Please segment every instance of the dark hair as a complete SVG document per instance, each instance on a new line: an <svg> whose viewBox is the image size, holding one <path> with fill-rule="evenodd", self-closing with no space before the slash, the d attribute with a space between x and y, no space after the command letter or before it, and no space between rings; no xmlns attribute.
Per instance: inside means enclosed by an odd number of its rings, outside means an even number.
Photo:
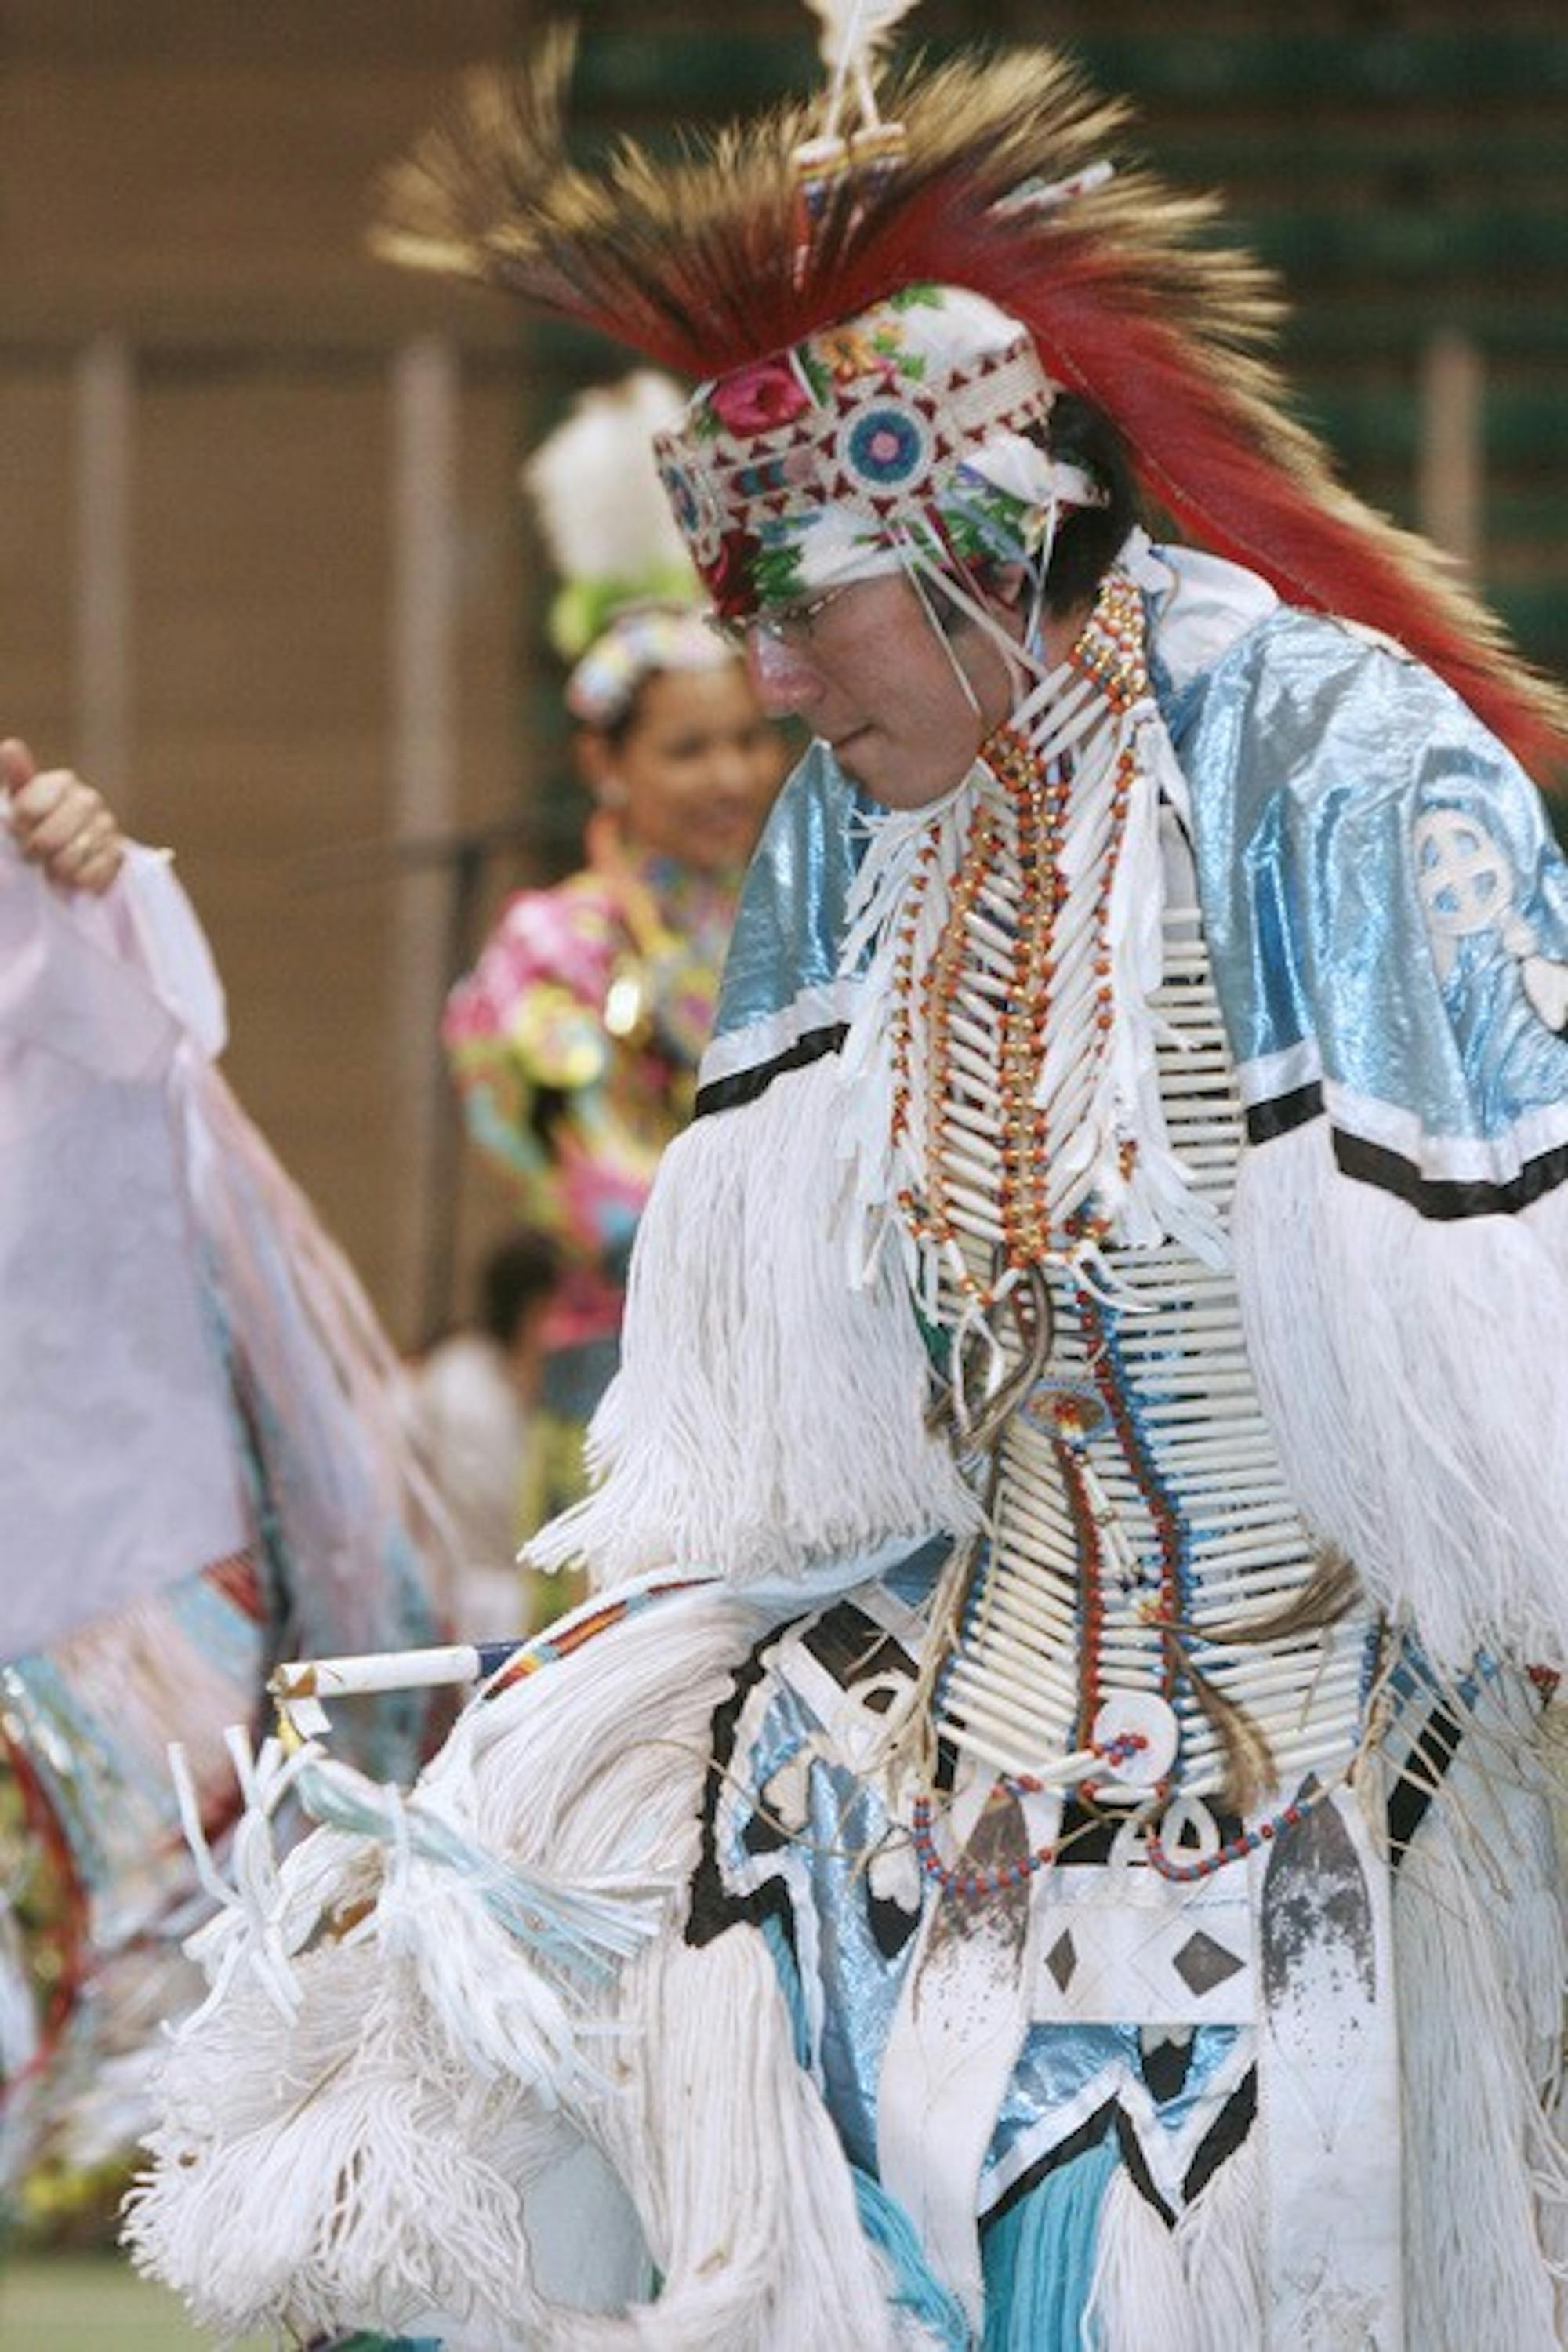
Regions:
<svg viewBox="0 0 1568 2352"><path fill-rule="evenodd" d="M1065 392L1058 394L1043 437L1052 455L1080 467L1107 495L1105 506L1075 509L1058 529L1047 572L1045 600L1048 611L1058 614L1091 597L1131 528L1141 519L1141 501L1127 447L1118 429L1105 413L1079 395Z"/></svg>
<svg viewBox="0 0 1568 2352"><path fill-rule="evenodd" d="M601 736L613 750L619 751L640 718L647 688L652 677L664 673L652 670L639 678L627 702L613 719L607 720L577 722L581 731Z"/></svg>
<svg viewBox="0 0 1568 2352"><path fill-rule="evenodd" d="M1031 428L1026 436L1051 455L1080 467L1105 494L1104 505L1073 509L1058 526L1047 570L1044 601L1047 611L1057 616L1092 599L1103 576L1132 526L1142 519L1141 497L1125 443L1106 414L1078 395L1063 392L1057 396L1047 425ZM941 627L948 634L967 625L967 614L943 596L940 581L927 582L925 591ZM973 583L985 593L994 591L1006 567L982 558L969 566Z"/></svg>
<svg viewBox="0 0 1568 2352"><path fill-rule="evenodd" d="M479 1282L479 1320L487 1333L503 1346L510 1346L528 1311L551 1295L559 1286L563 1269L561 1255L554 1242L542 1232L524 1228L492 1249L481 1265Z"/></svg>

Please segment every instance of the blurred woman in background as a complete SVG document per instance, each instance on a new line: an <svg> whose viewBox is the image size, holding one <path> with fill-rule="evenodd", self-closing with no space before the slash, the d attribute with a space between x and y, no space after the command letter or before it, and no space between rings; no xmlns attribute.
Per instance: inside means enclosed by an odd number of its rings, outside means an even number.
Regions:
<svg viewBox="0 0 1568 2352"><path fill-rule="evenodd" d="M521 1506L520 1538L581 1491L583 1429L616 1368L629 1247L662 1150L689 1118L743 869L786 766L785 742L757 706L740 660L710 632L698 607L699 585L676 533L649 455L650 436L681 411L680 394L665 378L642 371L614 389L588 394L530 462L524 478L563 583L552 613L552 642L574 665L565 688L576 768L595 799L583 868L552 888L522 891L508 902L476 965L449 998L443 1032L474 1142L505 1174L521 1220L557 1239L566 1274L547 1323L538 1488ZM574 1596L541 1580L528 1599L531 1629Z"/></svg>

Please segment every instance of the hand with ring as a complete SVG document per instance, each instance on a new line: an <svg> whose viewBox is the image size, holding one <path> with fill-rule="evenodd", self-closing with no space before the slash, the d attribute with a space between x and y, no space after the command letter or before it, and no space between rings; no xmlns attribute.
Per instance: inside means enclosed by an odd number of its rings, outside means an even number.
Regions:
<svg viewBox="0 0 1568 2352"><path fill-rule="evenodd" d="M39 771L27 744L14 737L0 741L0 785L9 799L13 836L24 856L39 865L57 887L103 894L116 879L124 854L124 840L116 820L100 793L68 769Z"/></svg>

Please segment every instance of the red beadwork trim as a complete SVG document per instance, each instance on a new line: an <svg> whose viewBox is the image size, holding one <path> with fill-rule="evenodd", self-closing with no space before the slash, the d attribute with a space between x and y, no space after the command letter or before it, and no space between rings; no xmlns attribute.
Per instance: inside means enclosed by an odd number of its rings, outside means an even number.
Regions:
<svg viewBox="0 0 1568 2352"><path fill-rule="evenodd" d="M1188 1864L1172 1862L1156 1836L1150 1834L1143 1843L1148 1862L1160 1876L1173 1883L1185 1884L1202 1880L1271 1842L1281 1829L1292 1827L1313 1813L1334 1791L1334 1784L1325 1788L1307 1802L1292 1802L1269 1819L1257 1824L1215 1850L1214 1853Z"/></svg>

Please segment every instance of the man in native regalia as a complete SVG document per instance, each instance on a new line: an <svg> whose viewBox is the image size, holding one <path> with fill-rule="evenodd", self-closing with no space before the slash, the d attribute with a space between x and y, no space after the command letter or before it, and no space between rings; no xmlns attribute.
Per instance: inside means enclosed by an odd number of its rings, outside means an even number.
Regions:
<svg viewBox="0 0 1568 2352"><path fill-rule="evenodd" d="M209 2323L404 2327L464 2346L1251 2352L1287 2346L1449 2352L1560 2343L1568 2169L1553 2125L1565 1955L1542 1712L1568 1652L1568 1435L1558 1362L1568 1307L1568 881L1525 771L1562 755L1565 711L1419 548L1338 491L1258 358L1259 281L1152 176L1104 168L1121 119L1049 55L912 71L874 99L873 44L830 24L826 114L786 113L661 171L630 152L593 183L561 158L558 47L520 93L486 87L390 191L397 247L614 331L701 383L659 455L696 561L764 697L816 733L753 860L692 1127L666 1157L638 1241L622 1370L595 1426L597 1488L535 1549L590 1562L604 1591L490 1679L405 1801L366 1789L326 1758L258 1771L317 1779L331 1822L210 1952L226 1996L175 2048L134 2240ZM1140 525L1146 499L1203 551Z"/></svg>

